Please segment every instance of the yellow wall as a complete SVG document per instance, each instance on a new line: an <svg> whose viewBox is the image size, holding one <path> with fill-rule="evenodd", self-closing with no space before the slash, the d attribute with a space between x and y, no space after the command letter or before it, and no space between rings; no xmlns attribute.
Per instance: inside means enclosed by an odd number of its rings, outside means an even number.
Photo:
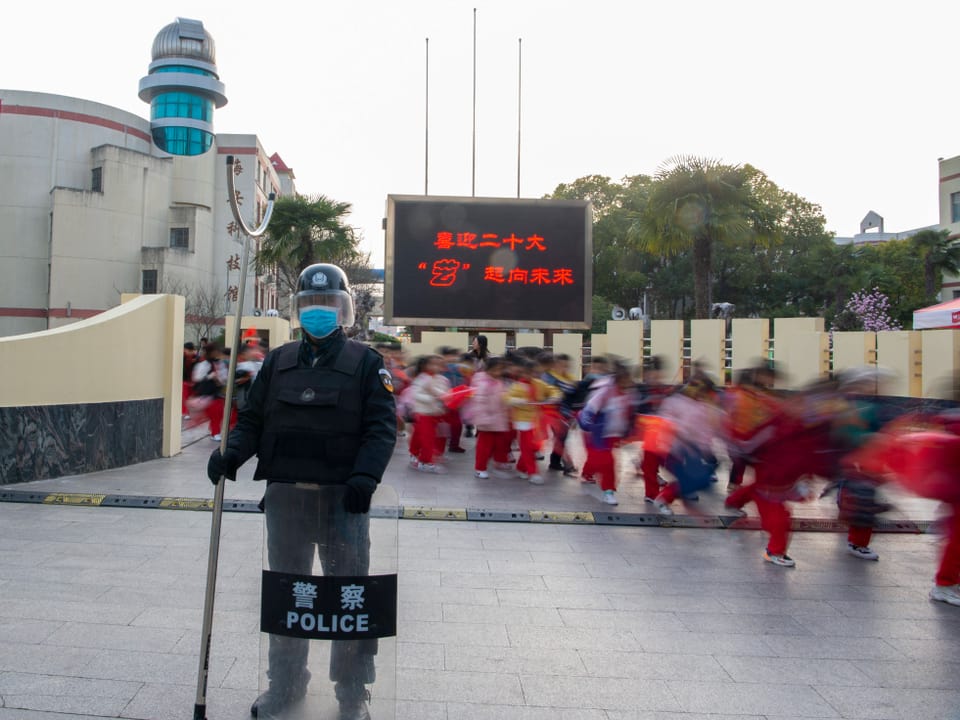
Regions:
<svg viewBox="0 0 960 720"><path fill-rule="evenodd" d="M291 340L291 331L289 321L281 317L251 316L241 316L241 336L244 330L253 328L259 331L269 331L269 344L271 349L282 345ZM232 345L233 339L235 316L226 316L225 321L225 339L228 347Z"/></svg>
<svg viewBox="0 0 960 720"><path fill-rule="evenodd" d="M0 406L11 407L115 402L163 398L163 456L177 454L181 448L180 429L184 316L183 297L170 295L139 296L94 317L52 330L0 338Z"/></svg>
<svg viewBox="0 0 960 720"><path fill-rule="evenodd" d="M922 369L922 397L953 399L953 381L960 367L960 330L942 329L934 329L921 331Z"/></svg>
<svg viewBox="0 0 960 720"><path fill-rule="evenodd" d="M683 345L684 338L683 321L679 320L651 320L651 354L661 356L663 360L662 375L666 383L677 383L682 381Z"/></svg>
<svg viewBox="0 0 960 720"><path fill-rule="evenodd" d="M885 331L877 333L877 360L879 365L892 371L895 377L885 383L885 394L909 397L920 397L922 390L923 366L921 331Z"/></svg>
<svg viewBox="0 0 960 720"><path fill-rule="evenodd" d="M642 364L643 351L644 329L642 321L623 320L623 321L606 321L607 353L619 357L634 365Z"/></svg>
<svg viewBox="0 0 960 720"><path fill-rule="evenodd" d="M877 361L877 341L875 332L852 332L834 332L833 337L833 372L836 373L844 370L861 367L868 365L875 365Z"/></svg>
<svg viewBox="0 0 960 720"><path fill-rule="evenodd" d="M768 319L738 318L732 320L731 332L732 336L732 369L735 374L740 370L752 367L769 358L770 323Z"/></svg>
<svg viewBox="0 0 960 720"><path fill-rule="evenodd" d="M703 370L715 380L721 383L725 381L726 323L724 319L696 319L691 321L691 361L701 363Z"/></svg>
<svg viewBox="0 0 960 720"><path fill-rule="evenodd" d="M579 333L555 333L553 337L553 352L556 354L565 354L569 355L571 359L570 366L570 375L574 378L578 378L582 377L582 355L583 335Z"/></svg>

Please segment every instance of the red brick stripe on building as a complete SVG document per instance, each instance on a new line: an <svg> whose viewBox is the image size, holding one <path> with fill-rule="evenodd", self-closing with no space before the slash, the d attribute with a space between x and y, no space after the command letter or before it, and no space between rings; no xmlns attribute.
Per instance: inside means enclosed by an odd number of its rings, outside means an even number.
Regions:
<svg viewBox="0 0 960 720"><path fill-rule="evenodd" d="M255 155L258 153L257 148L245 147L218 147L217 152L222 155Z"/></svg>
<svg viewBox="0 0 960 720"><path fill-rule="evenodd" d="M71 308L68 315L68 308L50 308L49 310L41 308L30 308L0 307L0 317L55 318L87 319L95 316L105 311L97 309L91 309Z"/></svg>
<svg viewBox="0 0 960 720"><path fill-rule="evenodd" d="M939 180L941 183L946 182L960 178L960 173L959 173L948 176L942 177Z"/></svg>
<svg viewBox="0 0 960 720"><path fill-rule="evenodd" d="M153 140L149 134L126 124L87 114L41 107L4 104L0 101L0 114L14 114L41 117L47 117L88 124L103 127L132 135L151 144Z"/></svg>

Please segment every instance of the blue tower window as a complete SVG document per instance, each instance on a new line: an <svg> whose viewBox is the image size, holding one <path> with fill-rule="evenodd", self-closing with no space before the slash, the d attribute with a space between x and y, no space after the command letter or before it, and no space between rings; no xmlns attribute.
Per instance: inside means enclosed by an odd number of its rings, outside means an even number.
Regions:
<svg viewBox="0 0 960 720"><path fill-rule="evenodd" d="M151 72L159 73L170 72L187 73L207 76L210 77L217 77L214 73L195 67L180 65L167 65L163 66L157 67Z"/></svg>
<svg viewBox="0 0 960 720"><path fill-rule="evenodd" d="M157 95L151 102L151 120L173 117L178 117L195 119L210 123L212 120L214 108L212 101L193 94L182 92L174 92Z"/></svg>
<svg viewBox="0 0 960 720"><path fill-rule="evenodd" d="M159 127L152 130L154 143L160 148L171 154L189 156L200 155L209 150L212 145L213 134L196 128L176 127Z"/></svg>

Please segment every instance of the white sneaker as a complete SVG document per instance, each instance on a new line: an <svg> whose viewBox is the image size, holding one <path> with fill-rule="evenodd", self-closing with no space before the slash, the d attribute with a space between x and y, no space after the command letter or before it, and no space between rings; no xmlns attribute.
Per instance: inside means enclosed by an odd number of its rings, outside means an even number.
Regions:
<svg viewBox="0 0 960 720"><path fill-rule="evenodd" d="M960 585L946 586L934 585L929 594L931 600L942 602L956 606L960 606Z"/></svg>
<svg viewBox="0 0 960 720"><path fill-rule="evenodd" d="M853 556L865 560L871 560L875 561L879 559L878 554L867 546L859 546L849 542L847 544L847 552Z"/></svg>
<svg viewBox="0 0 960 720"><path fill-rule="evenodd" d="M785 554L780 555L772 554L765 550L764 554L764 558L766 561L778 566L785 567L794 567L796 564L794 560Z"/></svg>
<svg viewBox="0 0 960 720"><path fill-rule="evenodd" d="M618 505L618 501L616 497L615 492L611 490L606 490L603 494L602 501L607 504L612 505Z"/></svg>
<svg viewBox="0 0 960 720"><path fill-rule="evenodd" d="M422 463L422 462L418 464L418 469L422 472L436 474L443 474L444 470L440 465L432 463Z"/></svg>
<svg viewBox="0 0 960 720"><path fill-rule="evenodd" d="M520 472L518 475L519 479L525 480L529 480L529 476L527 473Z"/></svg>
<svg viewBox="0 0 960 720"><path fill-rule="evenodd" d="M544 479L539 474L535 474L528 477L528 482L535 485L544 485Z"/></svg>
<svg viewBox="0 0 960 720"><path fill-rule="evenodd" d="M488 472L486 471L475 471L475 476L480 479L488 479L490 476Z"/></svg>
<svg viewBox="0 0 960 720"><path fill-rule="evenodd" d="M674 514L672 510L669 505L662 501L658 500L654 500L653 504L659 513L664 516L671 516Z"/></svg>
<svg viewBox="0 0 960 720"><path fill-rule="evenodd" d="M211 440L215 442L220 442L222 438L221 434L217 434L212 436L211 435Z"/></svg>

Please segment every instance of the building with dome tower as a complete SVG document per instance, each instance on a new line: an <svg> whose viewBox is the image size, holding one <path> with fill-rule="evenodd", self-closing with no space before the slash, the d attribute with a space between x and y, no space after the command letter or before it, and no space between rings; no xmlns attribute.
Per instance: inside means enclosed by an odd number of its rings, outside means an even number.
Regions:
<svg viewBox="0 0 960 720"><path fill-rule="evenodd" d="M0 337L48 329L89 317L119 304L122 293L173 292L187 296L188 312L192 295L221 301L223 311L234 312L239 280L240 237L228 203L225 157L233 155L240 209L251 227L260 224L270 192L278 195L295 193L293 173L276 152L268 155L255 134L215 134L213 113L227 104L226 88L218 76L213 38L200 21L179 18L156 34L147 74L139 83L139 97L150 105L150 119L89 100L44 93L0 89ZM256 314L277 307L276 291L268 276L256 277L249 273L243 314Z"/></svg>

